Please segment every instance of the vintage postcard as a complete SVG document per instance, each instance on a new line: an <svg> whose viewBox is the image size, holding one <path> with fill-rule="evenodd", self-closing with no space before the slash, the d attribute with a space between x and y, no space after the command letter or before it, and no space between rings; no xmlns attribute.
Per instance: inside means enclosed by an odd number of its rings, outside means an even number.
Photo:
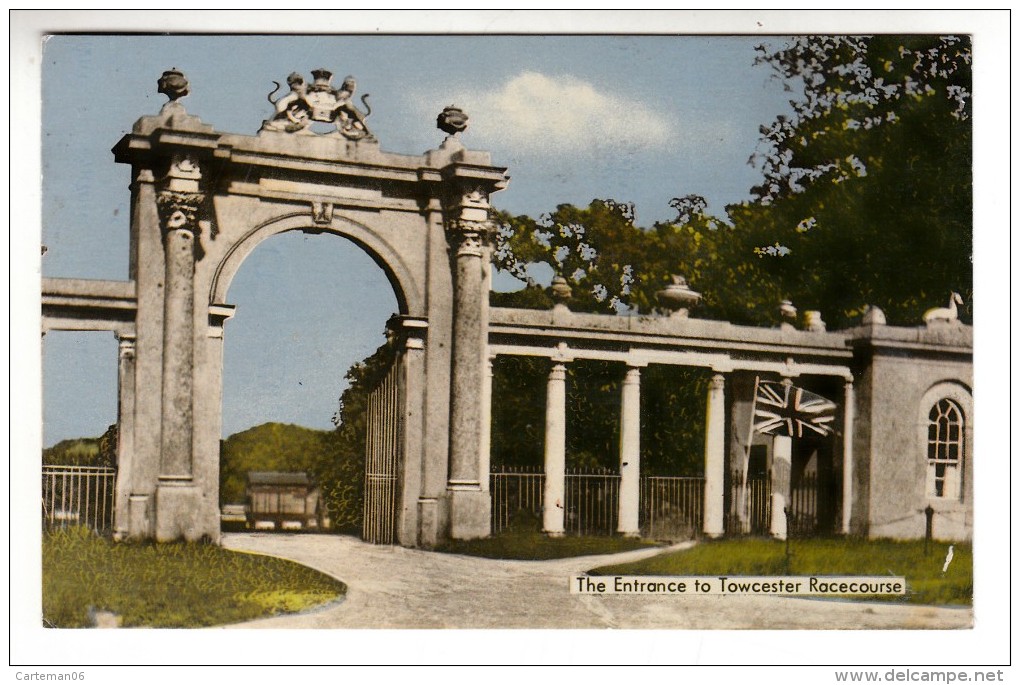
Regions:
<svg viewBox="0 0 1020 685"><path fill-rule="evenodd" d="M978 55L996 59L995 15L815 13L799 21L785 13L475 13L453 34L431 16L323 13L192 18L85 13L79 25L51 14L19 14L36 89L39 187L27 195L28 270L11 282L36 308L26 325L42 334L38 415L13 416L32 431L12 476L42 490L16 501L19 516L42 524L11 539L42 559L20 648L28 663L42 662L36 637L61 646L56 662L93 663L69 638L96 627L131 628L234 628L238 631L174 630L172 642L235 645L281 640L372 642L370 629L399 629L408 654L391 660L371 650L344 653L344 663L467 663L576 661L526 651L529 645L584 639L580 662L762 663L939 664L994 663L997 653L979 629L1008 591L975 579L1005 579L1006 514L1005 443L991 464L996 388L975 377L975 339L995 337L1002 296L973 269L989 216L975 199L996 185L981 174L986 141L975 124L993 115L993 99L979 91ZM738 660L709 632L706 651L675 646L694 631L738 630L730 644L756 644L778 629L787 643L858 630L849 644L895 644L899 657L827 646L809 656L751 646ZM292 663L281 653L219 658L199 648L187 663ZM419 652L469 634L468 652ZM487 634L506 636L515 656L493 654Z"/></svg>

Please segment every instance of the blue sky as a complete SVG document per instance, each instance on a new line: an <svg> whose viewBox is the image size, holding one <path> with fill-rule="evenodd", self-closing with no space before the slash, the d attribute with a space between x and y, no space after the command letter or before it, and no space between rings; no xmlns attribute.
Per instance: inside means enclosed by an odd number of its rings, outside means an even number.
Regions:
<svg viewBox="0 0 1020 685"><path fill-rule="evenodd" d="M43 241L48 250L41 263L44 276L122 279L127 278L129 197L127 168L114 163L110 149L139 116L156 113L165 100L154 85L162 70L175 66L188 74L192 93L182 103L219 131L254 134L271 111L265 95L291 72L326 67L337 82L349 73L358 77L359 93L369 93L373 112L369 121L384 150L417 155L439 144L443 136L434 126L435 116L445 105L458 104L472 119L463 140L470 148L491 150L494 163L508 166L512 181L493 203L510 212L538 215L562 203L585 205L595 197L635 202L641 224L671 218L670 198L691 193L706 195L713 211L746 198L759 176L746 162L758 141L758 127L786 109L789 96L765 67L752 66L759 37L569 36L55 36L46 41L43 53ZM228 294L238 313L228 324L225 348L224 435L271 419L328 429L349 365L367 355L382 341L383 322L397 307L382 273L358 248L336 237L281 236L262 246L245 262ZM110 334L51 333L44 341L44 445L69 437L100 434L115 418L116 343ZM499 288L516 287L510 279L499 279Z"/></svg>

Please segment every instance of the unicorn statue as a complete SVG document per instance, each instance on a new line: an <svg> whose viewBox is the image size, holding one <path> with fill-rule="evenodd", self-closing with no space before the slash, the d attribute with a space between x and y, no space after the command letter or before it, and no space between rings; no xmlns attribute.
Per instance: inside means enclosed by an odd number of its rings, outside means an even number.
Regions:
<svg viewBox="0 0 1020 685"><path fill-rule="evenodd" d="M948 307L942 308L934 308L929 310L924 313L923 318L925 324L930 325L938 323L950 323L958 320L958 306L963 304L962 296L955 292L951 292L950 295Z"/></svg>

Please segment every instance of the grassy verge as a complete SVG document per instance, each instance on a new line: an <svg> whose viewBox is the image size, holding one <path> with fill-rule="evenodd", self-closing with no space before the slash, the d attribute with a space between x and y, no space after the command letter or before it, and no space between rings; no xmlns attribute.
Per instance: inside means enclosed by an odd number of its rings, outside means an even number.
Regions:
<svg viewBox="0 0 1020 685"><path fill-rule="evenodd" d="M954 556L946 573L941 573L950 543L932 543L930 555L924 555L924 541L861 540L849 539L792 541L789 568L786 561L784 543L770 540L735 539L707 542L687 550L659 555L642 561L597 568L589 572L593 575L873 575L905 576L909 592L905 597L868 598L923 604L950 605L971 605L973 592L972 553L971 544L954 544Z"/></svg>
<svg viewBox="0 0 1020 685"><path fill-rule="evenodd" d="M346 585L321 573L289 561L226 550L215 545L191 543L144 544L140 543L115 543L83 529L68 529L43 536L43 624L53 627L84 627L90 625L89 610L107 611L119 615L122 626L173 627L195 627L226 624L277 614L303 610L338 598L346 593Z"/></svg>
<svg viewBox="0 0 1020 685"><path fill-rule="evenodd" d="M440 546L436 551L498 559L535 560L545 560L590 555L608 554L655 546L653 542L632 538L600 536L566 536L558 538L551 538L539 532L527 531L512 531L488 538L466 541L451 541Z"/></svg>

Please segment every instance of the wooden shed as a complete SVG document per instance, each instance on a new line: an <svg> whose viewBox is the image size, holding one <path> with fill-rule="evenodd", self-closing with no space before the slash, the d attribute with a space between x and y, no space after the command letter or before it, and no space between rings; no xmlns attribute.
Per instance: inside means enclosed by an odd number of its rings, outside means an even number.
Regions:
<svg viewBox="0 0 1020 685"><path fill-rule="evenodd" d="M246 501L247 525L251 528L272 528L277 530L286 529L319 529L325 526L325 514L319 489L306 472L249 472L247 476Z"/></svg>

